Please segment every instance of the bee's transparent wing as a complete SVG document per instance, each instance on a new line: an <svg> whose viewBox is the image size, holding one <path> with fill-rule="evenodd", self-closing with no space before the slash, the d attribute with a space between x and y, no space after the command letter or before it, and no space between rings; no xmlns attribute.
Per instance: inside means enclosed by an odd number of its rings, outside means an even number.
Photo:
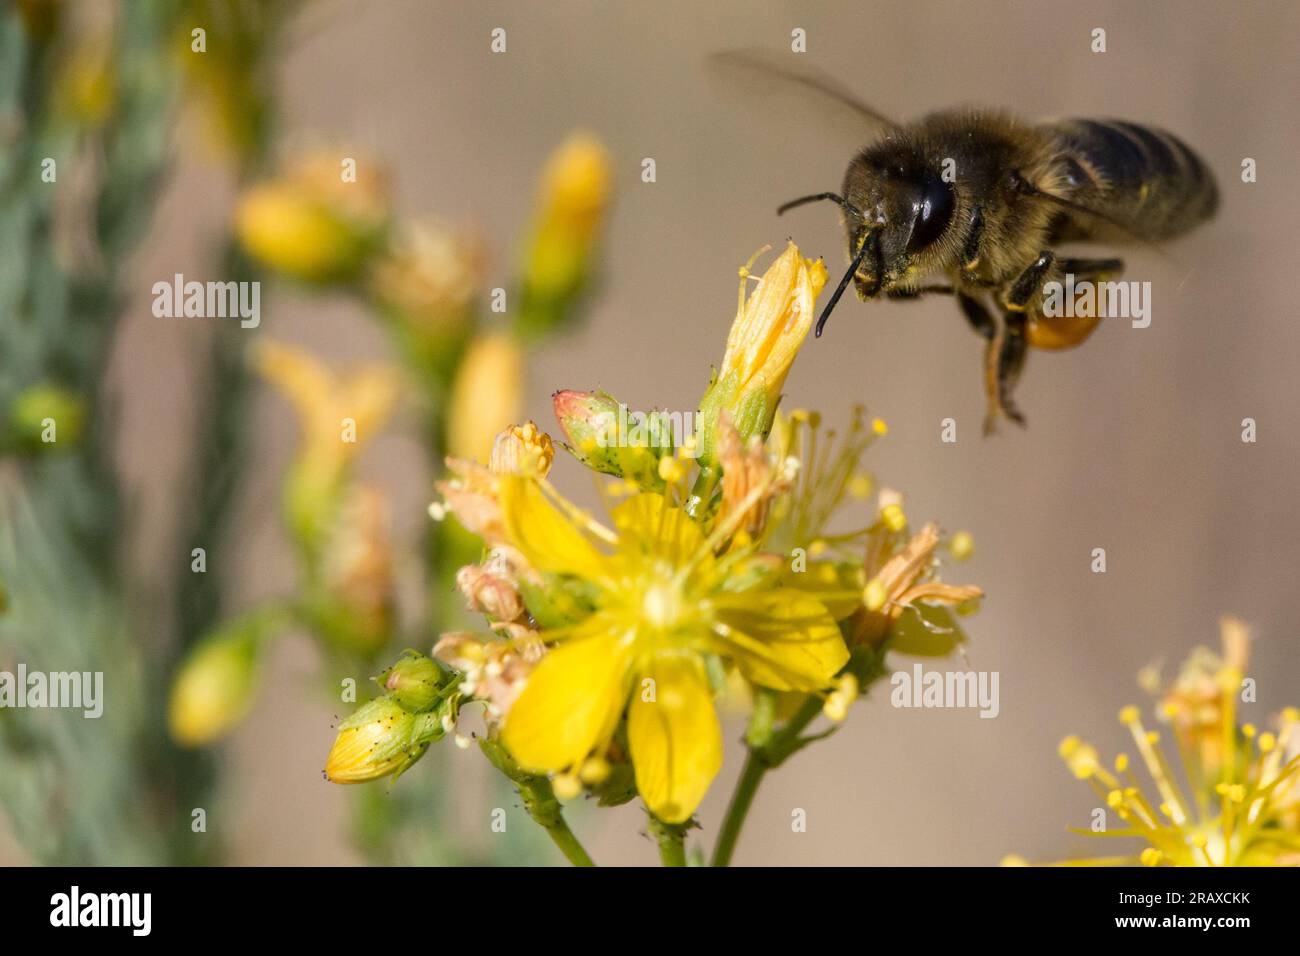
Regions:
<svg viewBox="0 0 1300 956"><path fill-rule="evenodd" d="M748 107L759 103L764 109L770 108L780 119L805 120L813 127L845 140L850 148L860 148L876 136L896 128L898 124L856 97L835 80L817 72L791 63L794 54L781 55L750 49L739 49L712 54L705 60L705 72L714 86L731 95L743 96Z"/></svg>

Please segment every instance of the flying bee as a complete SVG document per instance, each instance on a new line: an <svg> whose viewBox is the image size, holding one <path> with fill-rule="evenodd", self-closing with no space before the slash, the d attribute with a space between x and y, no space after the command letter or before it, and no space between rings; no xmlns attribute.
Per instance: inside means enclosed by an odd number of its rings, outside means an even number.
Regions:
<svg viewBox="0 0 1300 956"><path fill-rule="evenodd" d="M1187 233L1214 215L1219 196L1209 167L1180 139L1156 128L1114 120L1058 120L1033 124L1000 112L968 109L937 113L905 125L893 122L824 79L773 67L744 53L715 56L721 66L760 70L834 98L877 132L878 138L853 156L839 192L820 192L784 203L778 213L812 202L829 200L840 208L848 239L849 267L824 308L815 327L817 337L851 280L860 299L917 299L930 294L954 295L966 320L985 341L986 435L1002 415L1022 425L1026 422L1011 396L1031 347L1056 350L1080 345L1101 321L1098 316L1051 316L1043 312L1044 286L1072 275L1080 282L1101 283L1121 274L1124 264L1117 258L1066 258L1053 251L1062 242L1160 243Z"/></svg>

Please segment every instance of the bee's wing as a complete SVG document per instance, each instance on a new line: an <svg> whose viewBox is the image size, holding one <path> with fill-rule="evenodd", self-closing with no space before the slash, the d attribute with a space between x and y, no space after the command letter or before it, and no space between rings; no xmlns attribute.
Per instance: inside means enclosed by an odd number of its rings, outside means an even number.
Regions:
<svg viewBox="0 0 1300 956"><path fill-rule="evenodd" d="M783 57L756 50L742 49L715 53L706 58L705 70L713 84L731 93L744 94L751 103L761 101L764 106L776 106L780 111L807 118L821 129L829 122L846 138L852 137L854 149L860 147L869 139L895 128L899 125L856 97L833 79L789 62L789 55Z"/></svg>

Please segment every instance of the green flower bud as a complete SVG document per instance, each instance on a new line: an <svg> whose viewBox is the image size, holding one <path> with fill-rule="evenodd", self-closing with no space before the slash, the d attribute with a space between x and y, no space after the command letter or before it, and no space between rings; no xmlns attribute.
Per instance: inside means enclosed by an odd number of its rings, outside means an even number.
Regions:
<svg viewBox="0 0 1300 956"><path fill-rule="evenodd" d="M422 757L430 743L445 736L444 715L437 710L421 714L411 714L394 699L385 695L364 705L340 725L338 734L326 760L325 777L332 782L343 784L363 783L391 775L397 777Z"/></svg>
<svg viewBox="0 0 1300 956"><path fill-rule="evenodd" d="M409 712L416 714L428 711L444 698L455 682L457 676L435 659L409 649L403 657L380 675L377 680L388 696Z"/></svg>
<svg viewBox="0 0 1300 956"><path fill-rule="evenodd" d="M86 407L83 397L70 389L42 382L27 388L16 397L10 410L10 426L16 442L20 446L33 449L67 447L75 446L81 438L85 420Z"/></svg>

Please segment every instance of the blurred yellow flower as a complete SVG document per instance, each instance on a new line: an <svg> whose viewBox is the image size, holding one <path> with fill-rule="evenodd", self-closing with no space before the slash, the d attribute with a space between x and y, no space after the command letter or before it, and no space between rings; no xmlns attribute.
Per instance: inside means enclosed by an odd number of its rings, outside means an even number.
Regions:
<svg viewBox="0 0 1300 956"><path fill-rule="evenodd" d="M451 457L482 464L488 463L496 435L519 419L523 403L523 390L526 370L522 349L512 334L501 332L478 337L470 345L462 361L453 384L448 419L448 453Z"/></svg>
<svg viewBox="0 0 1300 956"><path fill-rule="evenodd" d="M371 296L391 322L403 351L424 372L441 381L458 356L472 327L475 298L480 294L486 266L486 249L480 236L433 221L412 225L404 225L375 262L369 274L368 284Z"/></svg>
<svg viewBox="0 0 1300 956"><path fill-rule="evenodd" d="M358 485L349 489L323 544L320 589L317 611L317 622L326 636L336 645L363 656L374 654L385 647L392 632L394 612L394 558L387 496L380 489L366 485Z"/></svg>
<svg viewBox="0 0 1300 956"><path fill-rule="evenodd" d="M594 611L573 626L541 633L542 640L559 642L538 664L504 720L503 743L524 769L575 775L591 757L603 757L626 708L628 740L639 792L652 812L664 822L679 823L691 817L722 763L722 738L705 661L712 654L737 667L751 681L770 688L811 692L828 686L848 656L837 625L819 601L794 589L775 587L771 576L747 575L740 556L715 557L718 540L708 538L669 494L642 493L612 508L612 530L585 517L547 484L527 477L500 478L502 516L508 539L535 572L576 578L590 588Z"/></svg>
<svg viewBox="0 0 1300 956"><path fill-rule="evenodd" d="M243 720L252 704L257 675L258 636L249 629L235 628L204 641L189 655L175 678L168 707L168 726L172 738L182 746L195 747L209 744L225 734Z"/></svg>
<svg viewBox="0 0 1300 956"><path fill-rule="evenodd" d="M792 241L759 279L751 293L746 288L753 262L768 248L758 251L742 269L738 306L721 366L700 405L701 450L705 461L712 461L717 454L717 431L720 412L727 411L741 439L766 435L771 427L784 382L813 322L815 301L826 282L827 273L822 261L805 259Z"/></svg>
<svg viewBox="0 0 1300 956"><path fill-rule="evenodd" d="M301 349L263 339L257 344L253 359L260 374L290 400L297 412L303 435L286 486L286 501L292 527L302 542L317 542L338 505L345 470L368 440L387 423L399 396L398 372L386 365L376 364L361 367L346 376L339 375Z"/></svg>
<svg viewBox="0 0 1300 956"><path fill-rule="evenodd" d="M235 214L235 229L245 249L270 267L300 280L318 283L353 280L377 248L388 224L389 198L385 177L374 162L356 158L352 167L347 157L332 153L319 153L298 161L276 178L256 184L241 195Z"/></svg>
<svg viewBox="0 0 1300 956"><path fill-rule="evenodd" d="M585 282L596 237L607 211L612 190L612 163L607 148L591 134L578 132L565 141L550 158L543 172L539 191L537 220L525 264L524 285L525 297L545 304L573 296Z"/></svg>
<svg viewBox="0 0 1300 956"><path fill-rule="evenodd" d="M1156 789L1150 796L1131 771L1128 754L1119 754L1108 770L1094 747L1072 735L1061 742L1060 755L1076 778L1086 780L1124 827L1099 833L1077 828L1082 835L1135 837L1148 843L1146 849L1128 855L1068 860L1063 865L1234 866L1300 865L1300 709L1284 709L1276 733L1237 723L1237 701L1242 696L1247 634L1241 622L1226 617L1222 622L1223 658L1203 648L1195 650L1176 681L1164 692L1160 716L1172 724L1190 791L1185 792L1161 743L1159 732L1145 728L1137 706L1124 707L1119 714ZM1161 693L1148 676L1148 689Z"/></svg>
<svg viewBox="0 0 1300 956"><path fill-rule="evenodd" d="M73 50L63 63L61 72L56 81L56 94L62 110L75 122L91 127L100 126L109 118L116 104L116 79L113 69L113 50L111 40L106 36L85 41Z"/></svg>

